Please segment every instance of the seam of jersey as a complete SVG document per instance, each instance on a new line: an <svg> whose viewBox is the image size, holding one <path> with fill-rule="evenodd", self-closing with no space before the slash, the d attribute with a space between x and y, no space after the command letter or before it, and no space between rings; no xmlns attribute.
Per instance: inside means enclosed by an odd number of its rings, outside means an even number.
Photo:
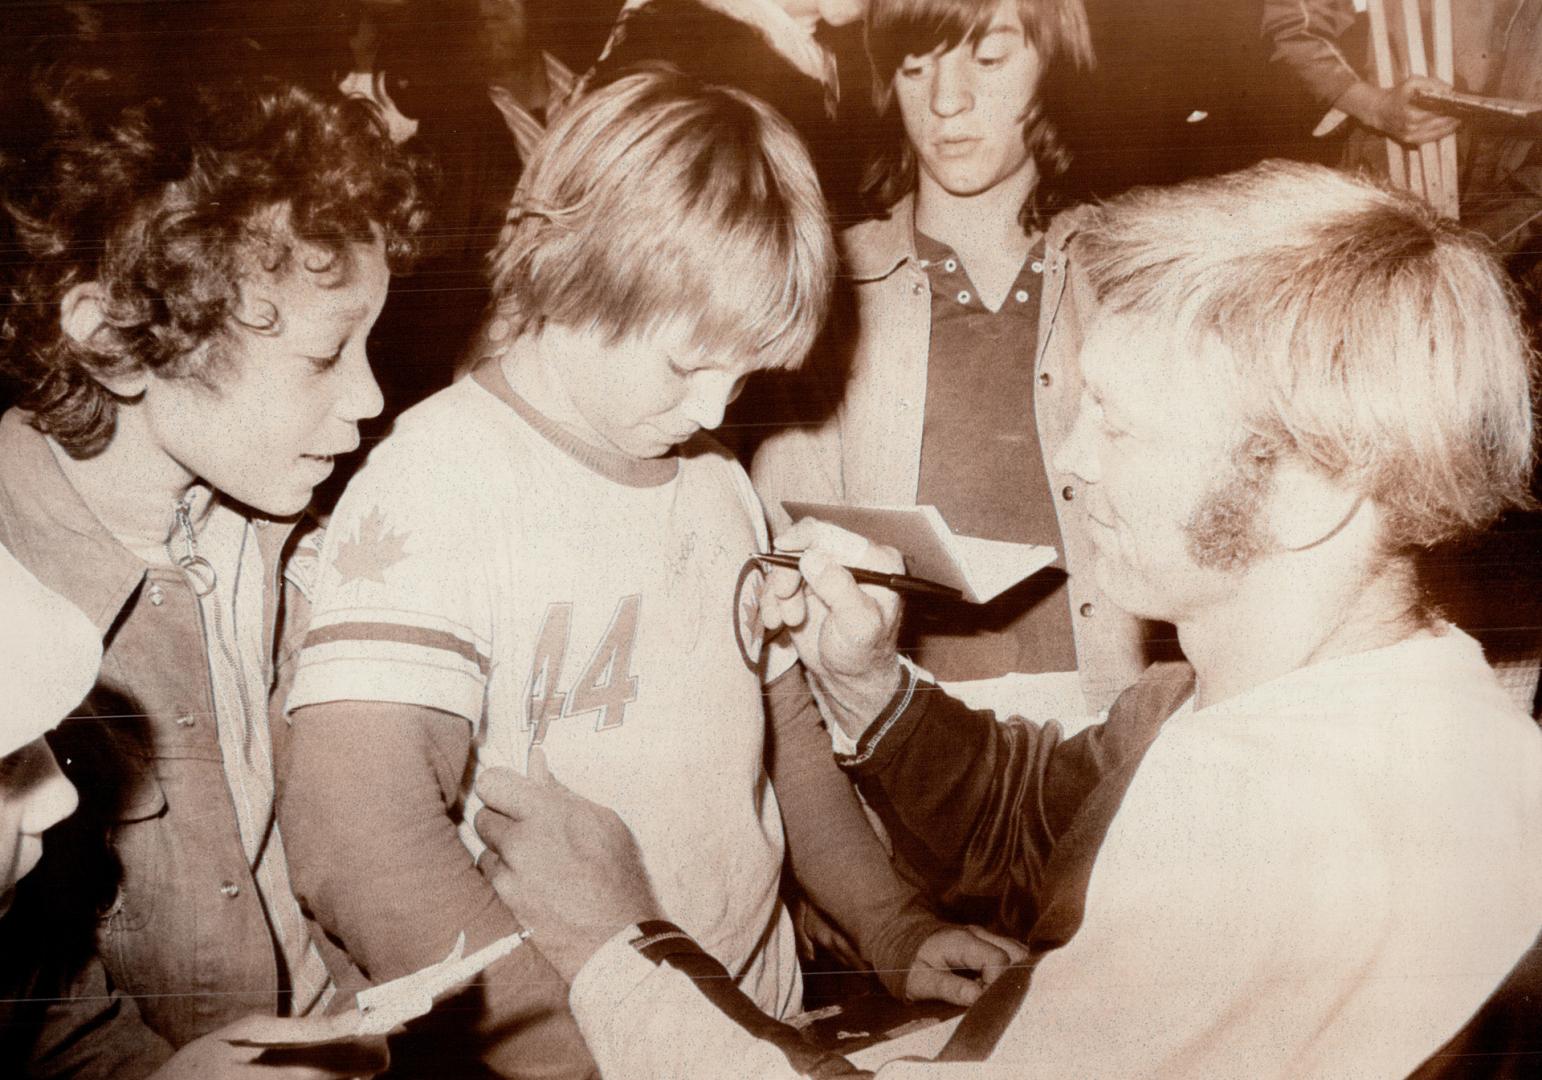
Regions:
<svg viewBox="0 0 1542 1080"><path fill-rule="evenodd" d="M597 447L567 432L514 391L503 372L500 361L490 361L480 365L470 377L475 384L507 406L534 431L558 450L596 474L625 486L642 488L663 486L676 478L679 471L679 457L674 452L659 458L641 459Z"/></svg>

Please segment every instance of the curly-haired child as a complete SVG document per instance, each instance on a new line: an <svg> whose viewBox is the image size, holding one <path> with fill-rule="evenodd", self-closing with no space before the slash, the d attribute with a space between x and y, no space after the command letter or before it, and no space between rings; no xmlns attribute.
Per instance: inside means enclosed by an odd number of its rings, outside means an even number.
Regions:
<svg viewBox="0 0 1542 1080"><path fill-rule="evenodd" d="M114 991L134 997L141 1018L163 1043L178 1048L250 1012L300 1016L324 1004L333 987L295 901L273 812L272 744L266 713L295 523L337 458L358 446L357 423L381 408L364 347L392 270L412 256L421 220L416 167L395 149L366 105L315 96L180 31L164 5L73 5L44 12L62 20L8 66L3 106L13 135L0 159L4 220L18 252L0 331L0 368L14 386L19 404L0 418L0 540L35 577L82 609L105 637L104 663L83 712L54 735L60 758L83 798L76 841L50 844L70 896L98 890L97 953ZM179 62L143 62L147 41Z"/></svg>

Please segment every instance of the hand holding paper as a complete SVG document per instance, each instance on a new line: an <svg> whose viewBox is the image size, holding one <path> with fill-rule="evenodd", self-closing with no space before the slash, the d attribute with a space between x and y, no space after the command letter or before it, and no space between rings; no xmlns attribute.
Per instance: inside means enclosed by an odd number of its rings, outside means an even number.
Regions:
<svg viewBox="0 0 1542 1080"><path fill-rule="evenodd" d="M799 523L777 537L778 549L803 553L799 572L781 568L770 570L760 603L761 621L769 632L787 627L805 665L813 675L816 694L826 712L851 738L858 738L888 702L900 680L896 648L900 611L899 598L889 590L859 587L844 567L908 573L957 589L966 601L982 604L1056 560L1055 548L974 538L954 534L935 507L871 507L784 501L783 509Z"/></svg>
<svg viewBox="0 0 1542 1080"><path fill-rule="evenodd" d="M465 957L465 936L462 932L445 961L358 993L354 1010L336 1015L297 1019L272 1017L254 1018L243 1026L238 1037L225 1040L236 1046L275 1048L315 1047L385 1036L430 1011L436 1000L459 988L520 945L531 935L523 929Z"/></svg>
<svg viewBox="0 0 1542 1080"><path fill-rule="evenodd" d="M487 846L477 864L503 900L523 923L537 929L543 955L571 983L593 953L625 926L662 917L639 851L629 828L612 809L592 802L571 791L548 771L540 747L530 750L525 776L506 768L485 769L476 780L476 790L484 803L473 824Z"/></svg>

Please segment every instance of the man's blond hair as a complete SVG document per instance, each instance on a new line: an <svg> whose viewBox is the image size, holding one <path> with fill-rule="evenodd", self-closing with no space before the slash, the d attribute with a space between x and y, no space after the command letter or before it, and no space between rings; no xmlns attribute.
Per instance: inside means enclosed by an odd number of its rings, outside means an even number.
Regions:
<svg viewBox="0 0 1542 1080"><path fill-rule="evenodd" d="M1293 453L1354 486L1381 508L1385 543L1394 550L1426 547L1483 530L1506 508L1530 505L1535 367L1512 289L1482 239L1445 220L1422 200L1331 169L1295 163L1268 162L1240 172L1165 189L1140 189L1100 206L1074 247L1105 310L1138 318L1152 329L1153 362L1183 364L1221 356L1220 369L1200 373L1227 388L1250 444L1274 454ZM1199 348L1207 336L1225 348Z"/></svg>

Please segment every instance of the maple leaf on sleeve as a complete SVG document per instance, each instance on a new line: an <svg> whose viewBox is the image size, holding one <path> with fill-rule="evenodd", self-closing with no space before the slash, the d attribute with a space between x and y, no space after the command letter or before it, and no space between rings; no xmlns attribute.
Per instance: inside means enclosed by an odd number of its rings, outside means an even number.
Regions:
<svg viewBox="0 0 1542 1080"><path fill-rule="evenodd" d="M384 585L386 571L406 557L407 534L398 532L388 526L385 515L379 507L375 507L359 523L353 536L342 540L338 546L334 562L341 584L367 580Z"/></svg>

